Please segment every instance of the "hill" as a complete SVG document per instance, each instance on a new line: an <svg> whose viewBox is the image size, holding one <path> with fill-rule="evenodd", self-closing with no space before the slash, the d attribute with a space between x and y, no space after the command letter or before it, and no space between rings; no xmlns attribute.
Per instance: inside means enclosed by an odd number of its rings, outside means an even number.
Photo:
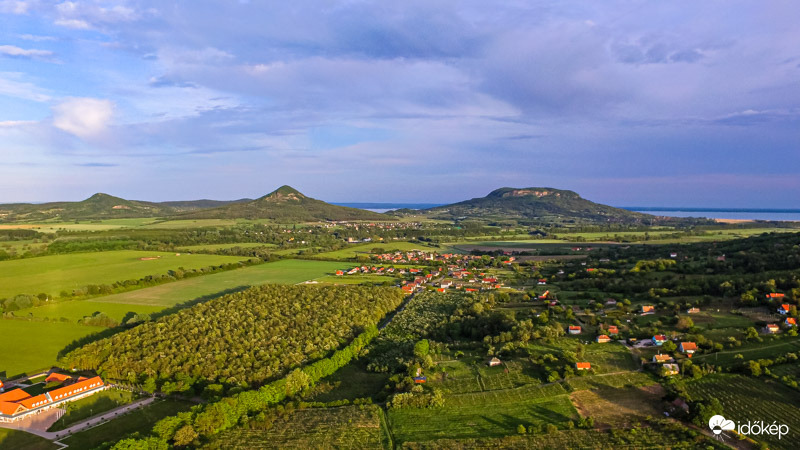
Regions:
<svg viewBox="0 0 800 450"><path fill-rule="evenodd" d="M157 217L174 214L178 211L170 206L148 202L128 200L102 193L96 193L87 199L79 202L54 202L38 204L22 203L0 205L0 221L36 221L54 219L63 220Z"/></svg>
<svg viewBox="0 0 800 450"><path fill-rule="evenodd" d="M271 193L252 201L237 203L215 208L178 215L175 219L229 219L233 218L256 219L267 219L290 222L298 221L341 220L373 220L384 221L390 219L387 216L369 211L355 208L333 205L304 195L290 186L282 186Z"/></svg>
<svg viewBox="0 0 800 450"><path fill-rule="evenodd" d="M573 191L541 187L517 188L506 187L495 190L485 197L468 200L453 204L422 210L430 218L451 219L520 220L519 221L559 223L578 222L607 223L611 222L622 223L648 222L653 216L630 211L596 203L583 198Z"/></svg>
<svg viewBox="0 0 800 450"><path fill-rule="evenodd" d="M195 210L212 208L224 206L236 203L243 203L253 201L249 198L242 198L244 199L232 200L227 201L225 200L212 200L206 199L182 201L171 201L159 202L158 204L166 207L173 208L180 211L193 211Z"/></svg>

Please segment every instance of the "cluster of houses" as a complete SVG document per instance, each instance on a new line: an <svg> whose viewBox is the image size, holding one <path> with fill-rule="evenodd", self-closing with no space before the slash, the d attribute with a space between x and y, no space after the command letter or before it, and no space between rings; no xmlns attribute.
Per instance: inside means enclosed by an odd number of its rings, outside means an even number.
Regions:
<svg viewBox="0 0 800 450"><path fill-rule="evenodd" d="M411 264L421 262L439 262L455 264L465 264L471 261L483 259L479 256L451 253L441 254L434 252L425 252L417 249L409 251L399 251L392 253L385 253L372 255L372 259L382 262L398 264ZM509 260L513 261L513 257Z"/></svg>
<svg viewBox="0 0 800 450"><path fill-rule="evenodd" d="M616 336L619 335L619 328L615 325L608 325L604 327L606 330L606 334L600 334L594 339L598 343L608 343L612 341L612 336ZM582 333L582 327L577 325L570 325L567 330L568 334L573 335L577 335Z"/></svg>
<svg viewBox="0 0 800 450"><path fill-rule="evenodd" d="M22 388L15 388L4 392L2 381L0 384L0 423L11 423L61 405L67 402L77 400L98 393L108 387L99 376L89 378L83 377L74 377L69 375L53 372L45 379L45 383L59 383L58 387L37 395L32 395Z"/></svg>

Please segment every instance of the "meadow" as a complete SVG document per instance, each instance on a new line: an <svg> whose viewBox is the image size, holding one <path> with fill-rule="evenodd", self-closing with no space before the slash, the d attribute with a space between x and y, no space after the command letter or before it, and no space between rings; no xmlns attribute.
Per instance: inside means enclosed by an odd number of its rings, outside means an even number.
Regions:
<svg viewBox="0 0 800 450"><path fill-rule="evenodd" d="M408 251L414 250L431 251L440 251L440 249L435 249L422 244L402 241L382 243L379 242L351 245L339 250L321 253L314 255L315 258L334 259L344 260L356 258L361 255L365 256L371 253L373 249L380 249L384 252L395 250Z"/></svg>
<svg viewBox="0 0 800 450"><path fill-rule="evenodd" d="M46 293L52 296L57 295L63 290L78 289L90 284L109 284L119 281L142 278L148 275L165 274L168 270L180 268L192 269L237 262L246 258L241 257L193 254L192 255L163 252L128 251L109 251L105 252L79 253L47 256L0 262L0 297L8 297L23 293L30 294ZM141 258L159 257L151 260L141 260Z"/></svg>
<svg viewBox="0 0 800 450"><path fill-rule="evenodd" d="M41 369L49 369L56 361L58 352L71 342L86 335L103 330L105 328L85 326L72 323L41 322L18 320L6 320L0 319L0 336L2 336L2 345L0 345L0 377L6 378L25 372L30 372Z"/></svg>
<svg viewBox="0 0 800 450"><path fill-rule="evenodd" d="M23 450L56 450L62 448L48 440L32 434L12 429L0 428L0 448L4 449Z"/></svg>
<svg viewBox="0 0 800 450"><path fill-rule="evenodd" d="M85 420L93 416L126 404L133 402L136 398L135 394L128 391L111 388L100 392L90 396L79 400L67 403L64 409L66 410L65 414L54 423L47 431L58 431L63 430L74 424Z"/></svg>
<svg viewBox="0 0 800 450"><path fill-rule="evenodd" d="M237 243L215 244L203 244L183 246L179 246L180 250L194 252L213 251L237 247L242 248L247 248L276 247L276 244L262 243Z"/></svg>

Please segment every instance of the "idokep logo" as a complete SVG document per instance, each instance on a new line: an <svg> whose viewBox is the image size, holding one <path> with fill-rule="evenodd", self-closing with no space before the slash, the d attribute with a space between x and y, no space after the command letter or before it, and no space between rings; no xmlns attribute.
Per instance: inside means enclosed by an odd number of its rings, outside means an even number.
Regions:
<svg viewBox="0 0 800 450"><path fill-rule="evenodd" d="M727 419L721 415L715 415L709 419L709 427L716 436L720 436L725 431L729 431L738 429L738 433L749 436L756 436L764 434L775 435L780 439L785 435L789 433L789 429L788 425L775 422L771 424L760 421L741 423L737 426L733 421Z"/></svg>

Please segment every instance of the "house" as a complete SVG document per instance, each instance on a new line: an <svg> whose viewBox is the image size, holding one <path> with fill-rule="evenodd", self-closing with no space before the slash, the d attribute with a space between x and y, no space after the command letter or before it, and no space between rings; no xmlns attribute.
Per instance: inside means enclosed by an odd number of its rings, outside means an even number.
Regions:
<svg viewBox="0 0 800 450"><path fill-rule="evenodd" d="M0 423L10 423L24 418L31 414L35 414L61 405L68 402L89 396L108 388L99 376L76 380L70 377L62 381L76 381L66 386L56 388L34 396L19 388L0 394ZM54 380L61 377L57 376Z"/></svg>
<svg viewBox="0 0 800 450"><path fill-rule="evenodd" d="M568 329L568 333L572 335L580 334L581 332L581 327L579 326L570 325Z"/></svg>
<svg viewBox="0 0 800 450"><path fill-rule="evenodd" d="M662 354L657 354L653 356L652 362L655 363L663 363L672 361L673 359L670 355Z"/></svg>
<svg viewBox="0 0 800 450"><path fill-rule="evenodd" d="M700 312L700 309L696 307L693 307L687 310L687 314L696 314Z"/></svg>
<svg viewBox="0 0 800 450"><path fill-rule="evenodd" d="M779 332L779 326L776 324L769 324L764 328L764 332L767 334L774 334Z"/></svg>
<svg viewBox="0 0 800 450"><path fill-rule="evenodd" d="M785 315L789 313L791 309L791 305L787 304L782 304L777 310L779 314Z"/></svg>
<svg viewBox="0 0 800 450"><path fill-rule="evenodd" d="M784 298L785 296L785 294L781 293L770 293L766 295L767 300L768 299L773 299Z"/></svg>
<svg viewBox="0 0 800 450"><path fill-rule="evenodd" d="M615 335L619 334L618 327L614 325L610 325L612 326L608 326L608 334L613 335Z"/></svg>
<svg viewBox="0 0 800 450"><path fill-rule="evenodd" d="M49 374L45 380L46 383L56 382L60 382L62 383L68 380L70 380L73 378L71 376L54 372L50 374Z"/></svg>
<svg viewBox="0 0 800 450"><path fill-rule="evenodd" d="M677 258L678 254L675 252L671 252L670 254L670 258Z"/></svg>
<svg viewBox="0 0 800 450"><path fill-rule="evenodd" d="M790 327L798 325L796 319L791 317L787 317L785 320L784 324Z"/></svg>
<svg viewBox="0 0 800 450"><path fill-rule="evenodd" d="M335 274L337 276L342 276L344 275L344 271L341 270L337 270Z"/></svg>
<svg viewBox="0 0 800 450"><path fill-rule="evenodd" d="M591 364L588 362L577 362L576 365L576 369L579 370L591 370Z"/></svg>
<svg viewBox="0 0 800 450"><path fill-rule="evenodd" d="M546 285L547 283L547 279L543 278L538 280L538 285Z"/></svg>
<svg viewBox="0 0 800 450"><path fill-rule="evenodd" d="M680 353L681 352L686 354L690 356L697 350L697 346L696 343L692 342L681 342L679 346Z"/></svg>
<svg viewBox="0 0 800 450"><path fill-rule="evenodd" d="M413 377L413 379L414 383L419 384L421 384L426 383L427 379L425 376L416 376L418 377Z"/></svg>
<svg viewBox="0 0 800 450"><path fill-rule="evenodd" d="M611 341L611 338L607 335L600 335L596 337L596 342L601 343L607 343Z"/></svg>
<svg viewBox="0 0 800 450"><path fill-rule="evenodd" d="M643 315L648 314L652 314L656 311L655 310L654 306L650 305L642 305L641 308L641 314Z"/></svg>
<svg viewBox="0 0 800 450"><path fill-rule="evenodd" d="M609 306L613 306L617 304L617 302L616 300L612 298L607 298L605 304Z"/></svg>
<svg viewBox="0 0 800 450"><path fill-rule="evenodd" d="M493 367L498 366L502 364L502 362L499 358L495 357L492 357L487 363L487 364L489 367Z"/></svg>
<svg viewBox="0 0 800 450"><path fill-rule="evenodd" d="M666 376L670 376L679 374L679 368L678 364L670 363L666 363L668 364L663 364L662 369L662 373Z"/></svg>
<svg viewBox="0 0 800 450"><path fill-rule="evenodd" d="M667 337L664 335L654 335L652 339L654 344L659 346L663 344L663 343L667 341Z"/></svg>

